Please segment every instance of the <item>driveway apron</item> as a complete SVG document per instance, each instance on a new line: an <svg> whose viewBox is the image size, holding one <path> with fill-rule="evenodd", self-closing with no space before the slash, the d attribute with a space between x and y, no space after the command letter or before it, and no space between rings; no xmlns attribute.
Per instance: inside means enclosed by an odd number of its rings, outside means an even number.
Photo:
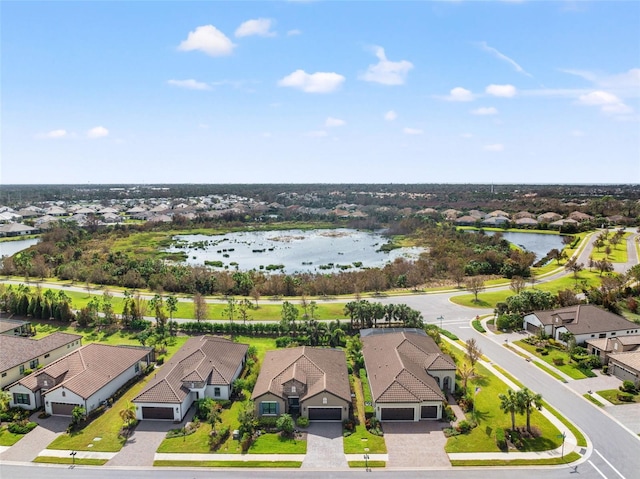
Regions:
<svg viewBox="0 0 640 479"><path fill-rule="evenodd" d="M302 469L311 469L316 468L327 469L346 468L348 465L344 454L341 423L326 422L315 422L310 424L307 430L307 453L302 464Z"/></svg>
<svg viewBox="0 0 640 479"><path fill-rule="evenodd" d="M441 429L444 423L431 421L422 421L418 422L383 422L383 430L389 458L387 467L404 468L412 468L416 467L423 468L442 468L451 466L448 456L444 450L446 439Z"/></svg>
<svg viewBox="0 0 640 479"><path fill-rule="evenodd" d="M38 419L37 413L31 416L31 420L37 422L39 426L26 435L14 445L0 454L0 461L32 462L56 437L65 432L70 422L70 417L51 416L45 419Z"/></svg>

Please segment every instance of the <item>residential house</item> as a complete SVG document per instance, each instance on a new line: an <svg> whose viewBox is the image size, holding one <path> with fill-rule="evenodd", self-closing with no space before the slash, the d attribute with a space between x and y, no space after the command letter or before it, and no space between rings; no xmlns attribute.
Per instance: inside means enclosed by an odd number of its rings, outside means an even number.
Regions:
<svg viewBox="0 0 640 479"><path fill-rule="evenodd" d="M29 333L31 329L29 321L20 320L4 318L0 318L0 335L15 335L20 336L25 335Z"/></svg>
<svg viewBox="0 0 640 479"><path fill-rule="evenodd" d="M49 364L81 346L82 336L60 332L56 332L37 340L19 335L0 335L0 388L3 388L21 379L26 371L34 370ZM3 324L9 320L2 320ZM20 326L14 329L21 330Z"/></svg>
<svg viewBox="0 0 640 479"><path fill-rule="evenodd" d="M8 223L0 225L0 236L10 237L15 236L21 236L25 235L39 233L38 229L19 223Z"/></svg>
<svg viewBox="0 0 640 479"><path fill-rule="evenodd" d="M277 416L284 413L305 417L312 421L343 421L349 417L352 401L345 354L343 350L303 346L301 347L267 351L252 396L258 416Z"/></svg>
<svg viewBox="0 0 640 479"><path fill-rule="evenodd" d="M8 390L11 395L11 405L31 409L36 409L43 406L46 413L53 415L70 416L76 406L83 407L88 414L104 403L129 381L142 373L142 368L150 363L153 352L151 348L131 346L114 346L97 343L92 343L81 347L9 386Z"/></svg>
<svg viewBox="0 0 640 479"><path fill-rule="evenodd" d="M562 342L563 333L571 333L574 337L577 344L582 344L589 340L634 335L640 333L640 326L618 315L593 305L577 305L553 310L535 311L524 316L523 329L537 334L542 330L546 336Z"/></svg>
<svg viewBox="0 0 640 479"><path fill-rule="evenodd" d="M637 350L633 351L610 354L609 358L609 373L612 374L622 380L629 380L633 382L636 387L640 387L640 351Z"/></svg>
<svg viewBox="0 0 640 479"><path fill-rule="evenodd" d="M609 355L619 353L633 351L640 351L640 335L632 335L628 336L616 336L608 338L598 339L590 339L586 341L586 347L589 353L590 354L598 356L603 364L607 364L609 361Z"/></svg>
<svg viewBox="0 0 640 479"><path fill-rule="evenodd" d="M160 370L139 395L134 398L137 419L159 419L180 422L184 417L195 400L207 397L220 400L230 400L233 382L240 376L246 361L248 345L234 342L215 336L191 337Z"/></svg>
<svg viewBox="0 0 640 479"><path fill-rule="evenodd" d="M378 328L361 330L361 335L365 364L377 418L382 421L412 421L442 419L447 393L454 392L456 366L451 357L441 352L435 341L421 329L395 329Z"/></svg>

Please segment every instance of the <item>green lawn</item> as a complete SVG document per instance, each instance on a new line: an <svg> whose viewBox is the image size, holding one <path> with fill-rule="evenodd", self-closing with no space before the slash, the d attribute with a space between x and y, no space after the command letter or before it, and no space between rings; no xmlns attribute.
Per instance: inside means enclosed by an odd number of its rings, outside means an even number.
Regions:
<svg viewBox="0 0 640 479"><path fill-rule="evenodd" d="M159 467L213 467L228 468L232 467L245 468L300 468L303 462L299 461L245 461L241 460L237 461L191 461L169 460L159 460L154 461L153 465Z"/></svg>
<svg viewBox="0 0 640 479"><path fill-rule="evenodd" d="M582 395L584 397L591 402L597 406L602 408L603 406L604 408L604 404L602 403L593 396L590 394L586 393Z"/></svg>
<svg viewBox="0 0 640 479"><path fill-rule="evenodd" d="M358 424L353 434L343 438L344 452L346 454L362 454L367 453L372 454L387 453L386 445L383 436L377 436L369 433L364 425ZM364 450L368 447L368 451Z"/></svg>
<svg viewBox="0 0 640 479"><path fill-rule="evenodd" d="M609 241L605 241L605 246L599 250L594 250L591 256L593 260L597 260L606 259L614 263L621 263L626 262L628 258L627 253L627 239L630 234L628 232L623 235L623 239L619 244L615 245L611 244ZM611 249L611 253L607 256L605 249L608 245Z"/></svg>
<svg viewBox="0 0 640 479"><path fill-rule="evenodd" d="M363 468L367 467L372 468L382 468L386 467L386 461L371 460L373 461L348 461L348 466L351 468Z"/></svg>
<svg viewBox="0 0 640 479"><path fill-rule="evenodd" d="M616 397L621 391L618 389L611 389L605 390L597 391L597 394L613 404L618 405L623 405L627 404L640 403L640 394L635 394L633 397L633 402L627 402L621 401Z"/></svg>
<svg viewBox="0 0 640 479"><path fill-rule="evenodd" d="M557 457L545 459L524 459L502 460L495 459L493 460L452 460L451 463L452 466L504 466L525 466L530 465L535 466L568 464L578 460L583 456L575 452L571 452L561 457Z"/></svg>
<svg viewBox="0 0 640 479"><path fill-rule="evenodd" d="M289 438L284 438L277 434L263 434L253 443L248 452L252 454L306 454L307 450L307 441Z"/></svg>
<svg viewBox="0 0 640 479"><path fill-rule="evenodd" d="M66 464L85 465L100 466L105 464L109 461L106 459L76 458L75 461L70 457L37 456L33 462L39 463L58 464Z"/></svg>
<svg viewBox="0 0 640 479"><path fill-rule="evenodd" d="M25 436L21 434L15 434L9 431L8 431L7 427L3 426L0 430L0 446L11 446L18 442L18 441Z"/></svg>
<svg viewBox="0 0 640 479"><path fill-rule="evenodd" d="M496 428L510 429L511 425L510 416L502 411L499 407L500 402L497 396L506 392L508 388L503 382L481 365L476 365L476 370L479 377L471 381L468 387L472 390L479 386L480 390L475 396L475 415L478 426L469 433L449 438L445 449L447 453L470 452L500 452L495 440L495 432ZM525 441L524 451L539 451L553 449L561 445L561 440L557 436L561 433L549 420L538 411L534 411L531 416L531 425L540 430L542 436ZM451 354L457 356L459 365L463 360L463 354L458 348L451 348ZM516 427L523 427L526 421L524 415L516 415ZM472 417L469 412L466 417Z"/></svg>
<svg viewBox="0 0 640 479"><path fill-rule="evenodd" d="M577 368L575 363L571 359L568 353L554 348L549 348L549 354L545 356L536 351L536 347L521 340L514 342L519 346L551 366L561 371L569 376L573 379L583 379L589 376ZM556 366L553 361L555 359L562 359L564 363L562 366Z"/></svg>

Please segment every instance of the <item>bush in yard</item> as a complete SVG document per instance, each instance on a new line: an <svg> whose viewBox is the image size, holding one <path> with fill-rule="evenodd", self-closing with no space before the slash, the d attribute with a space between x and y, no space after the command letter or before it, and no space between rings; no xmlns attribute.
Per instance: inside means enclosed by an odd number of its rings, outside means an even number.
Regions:
<svg viewBox="0 0 640 479"><path fill-rule="evenodd" d="M447 422L451 422L456 420L456 416L453 410L450 406L446 405L444 409L443 414L443 420Z"/></svg>
<svg viewBox="0 0 640 479"><path fill-rule="evenodd" d="M253 435L248 433L244 433L242 437L240 443L242 452L247 452L251 446L254 440Z"/></svg>
<svg viewBox="0 0 640 479"><path fill-rule="evenodd" d="M633 394L636 393L636 389L635 385L632 381L628 380L624 380L622 384L619 388L621 391Z"/></svg>
<svg viewBox="0 0 640 479"><path fill-rule="evenodd" d="M621 392L617 393L617 398L619 401L626 402L633 402L634 398L634 395L630 393L624 392Z"/></svg>
<svg viewBox="0 0 640 479"><path fill-rule="evenodd" d="M472 429L476 427L477 425L474 421L464 420L458 424L457 429L460 433L465 434L469 433Z"/></svg>
<svg viewBox="0 0 640 479"><path fill-rule="evenodd" d="M596 369L601 367L602 365L600 360L598 356L592 355L590 355L590 356L583 360L579 362L579 368L584 369Z"/></svg>
<svg viewBox="0 0 640 479"><path fill-rule="evenodd" d="M354 431L355 431L355 423L352 419L343 421L343 430L348 432L351 433Z"/></svg>
<svg viewBox="0 0 640 479"><path fill-rule="evenodd" d="M276 426L283 436L287 436L288 437L292 436L294 428L294 423L293 419L290 414L283 414L277 419Z"/></svg>
<svg viewBox="0 0 640 479"><path fill-rule="evenodd" d="M28 433L36 427L37 427L37 423L33 422L28 422L24 423L20 422L9 423L8 429L10 433L17 434L21 434L23 435Z"/></svg>
<svg viewBox="0 0 640 479"><path fill-rule="evenodd" d="M496 443L499 448L499 449L504 450L503 451L507 449L507 445L506 440L504 429L500 428L496 428Z"/></svg>
<svg viewBox="0 0 640 479"><path fill-rule="evenodd" d="M540 352L541 356L545 356L549 355L549 351L545 349L546 350L543 350Z"/></svg>
<svg viewBox="0 0 640 479"><path fill-rule="evenodd" d="M301 417L298 418L296 422L298 427L303 428L307 428L309 425L309 419L301 416Z"/></svg>
<svg viewBox="0 0 640 479"><path fill-rule="evenodd" d="M211 433L209 440L210 450L215 450L228 439L230 432L229 426L225 426L218 429L216 433Z"/></svg>
<svg viewBox="0 0 640 479"><path fill-rule="evenodd" d="M278 417L263 416L258 419L258 428L267 430L268 431L272 431L276 429L276 424Z"/></svg>
<svg viewBox="0 0 640 479"><path fill-rule="evenodd" d="M554 358L553 361L554 365L559 366L563 366L564 364L564 359L562 358Z"/></svg>

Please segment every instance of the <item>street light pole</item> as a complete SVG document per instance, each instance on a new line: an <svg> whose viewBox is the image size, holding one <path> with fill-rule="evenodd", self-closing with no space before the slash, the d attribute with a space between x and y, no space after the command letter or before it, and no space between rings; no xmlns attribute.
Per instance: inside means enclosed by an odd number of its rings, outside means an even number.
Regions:
<svg viewBox="0 0 640 479"><path fill-rule="evenodd" d="M442 329L443 323L442 323L444 318L443 317L442 315L437 318L435 319L440 320L440 329Z"/></svg>

